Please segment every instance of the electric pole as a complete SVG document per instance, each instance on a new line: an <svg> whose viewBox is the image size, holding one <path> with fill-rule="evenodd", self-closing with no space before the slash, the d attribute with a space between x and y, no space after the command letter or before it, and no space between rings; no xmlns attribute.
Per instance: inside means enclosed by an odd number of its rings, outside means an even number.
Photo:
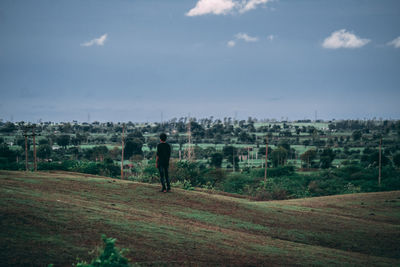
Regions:
<svg viewBox="0 0 400 267"><path fill-rule="evenodd" d="M28 171L28 141L27 137L28 137L26 129L24 132L25 142L25 163L26 171Z"/></svg>
<svg viewBox="0 0 400 267"><path fill-rule="evenodd" d="M380 138L379 151L379 172L378 181L378 185L381 186L381 167L382 163L381 165L382 154L381 150L382 144L382 137Z"/></svg>
<svg viewBox="0 0 400 267"><path fill-rule="evenodd" d="M264 182L264 187L266 190L267 174L267 169L268 153L268 136L266 136L266 145L265 160L265 167Z"/></svg>
<svg viewBox="0 0 400 267"><path fill-rule="evenodd" d="M234 147L232 144L232 158L233 168L233 172L235 172L235 162L234 151Z"/></svg>
<svg viewBox="0 0 400 267"><path fill-rule="evenodd" d="M36 142L35 135L36 137L35 130L35 125L33 125L32 128L33 145L33 149L34 163L34 171L37 171L37 164L36 149Z"/></svg>
<svg viewBox="0 0 400 267"><path fill-rule="evenodd" d="M121 178L123 181L124 177L123 165L124 163L124 138L125 124L123 124L122 135L121 140L122 138L122 146L121 161Z"/></svg>

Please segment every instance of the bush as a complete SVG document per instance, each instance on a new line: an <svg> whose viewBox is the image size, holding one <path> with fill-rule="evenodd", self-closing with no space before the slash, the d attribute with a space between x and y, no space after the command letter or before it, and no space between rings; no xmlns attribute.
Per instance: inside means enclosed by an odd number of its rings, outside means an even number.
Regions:
<svg viewBox="0 0 400 267"><path fill-rule="evenodd" d="M102 239L104 243L104 247L99 256L91 261L91 263L89 264L85 262L80 262L75 265L78 267L129 267L128 260L122 255L126 250L122 249L122 251L115 247L115 243L116 239L112 238L108 238L104 235L102 235Z"/></svg>
<svg viewBox="0 0 400 267"><path fill-rule="evenodd" d="M258 182L257 181L257 180L247 175L234 173L234 174L229 175L227 179L225 179L222 186L224 191L232 193L237 193L241 194L243 193L246 186L251 186Z"/></svg>

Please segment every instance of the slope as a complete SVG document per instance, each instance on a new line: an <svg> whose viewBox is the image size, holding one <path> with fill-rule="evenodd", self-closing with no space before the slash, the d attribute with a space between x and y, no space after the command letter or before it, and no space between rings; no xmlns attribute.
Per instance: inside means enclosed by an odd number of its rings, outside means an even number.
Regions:
<svg viewBox="0 0 400 267"><path fill-rule="evenodd" d="M33 173L0 171L0 255L1 265L14 266L29 265L42 266L52 263L56 266L70 266L78 258L87 260L94 257L90 253L95 246L101 245L100 234L117 238L117 246L129 249L128 258L145 266L158 265L176 266L187 265L205 266L216 265L244 266L265 265L371 265L389 266L400 265L400 191L349 195L282 201L254 202L246 199L177 189L167 194L159 193L156 185L143 184L95 176L64 172L41 172Z"/></svg>

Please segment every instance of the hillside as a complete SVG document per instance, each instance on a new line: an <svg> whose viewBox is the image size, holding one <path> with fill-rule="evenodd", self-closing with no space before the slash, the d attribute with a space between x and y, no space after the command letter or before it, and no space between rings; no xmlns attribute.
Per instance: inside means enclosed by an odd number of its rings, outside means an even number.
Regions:
<svg viewBox="0 0 400 267"><path fill-rule="evenodd" d="M64 172L43 172L33 173L0 171L0 260L2 266L25 265L44 266L52 262L57 266L71 266L78 258L87 260L94 257L88 253L101 244L100 234L117 238L117 247L130 249L127 256L131 261L146 265L236 265L246 266L263 265L368 265L391 266L400 265L400 191L336 196L282 201L256 202L245 199L177 189L167 194L159 193L156 185L142 184L96 176Z"/></svg>

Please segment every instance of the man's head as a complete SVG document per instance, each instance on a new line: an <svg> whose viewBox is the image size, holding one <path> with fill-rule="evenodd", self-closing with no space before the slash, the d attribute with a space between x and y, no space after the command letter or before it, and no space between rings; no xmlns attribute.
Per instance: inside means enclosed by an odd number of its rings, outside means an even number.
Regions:
<svg viewBox="0 0 400 267"><path fill-rule="evenodd" d="M160 139L163 143L164 142L167 140L167 135L165 133L161 133L160 135Z"/></svg>

